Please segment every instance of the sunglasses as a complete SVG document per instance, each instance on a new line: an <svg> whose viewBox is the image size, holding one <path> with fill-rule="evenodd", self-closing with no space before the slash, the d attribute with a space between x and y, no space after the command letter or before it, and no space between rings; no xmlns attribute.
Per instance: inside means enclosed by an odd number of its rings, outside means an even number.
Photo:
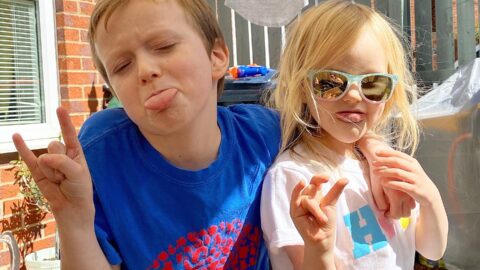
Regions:
<svg viewBox="0 0 480 270"><path fill-rule="evenodd" d="M387 101L391 96L398 79L396 75L381 73L375 73L359 75L354 75L342 72L330 70L317 70L308 72L308 77L310 81L313 92L315 96L323 100L334 101L338 100L344 96L352 83L357 83L360 87L361 96L367 101L373 103L382 103Z"/></svg>

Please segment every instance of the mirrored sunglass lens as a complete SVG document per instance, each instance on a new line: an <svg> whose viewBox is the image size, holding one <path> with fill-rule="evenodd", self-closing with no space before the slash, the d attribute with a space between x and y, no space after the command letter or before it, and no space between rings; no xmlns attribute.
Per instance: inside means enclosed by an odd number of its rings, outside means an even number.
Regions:
<svg viewBox="0 0 480 270"><path fill-rule="evenodd" d="M392 85L393 83L391 78L383 75L374 75L366 77L362 80L361 86L362 92L367 99L378 102L385 101L389 98L390 94L392 91Z"/></svg>
<svg viewBox="0 0 480 270"><path fill-rule="evenodd" d="M341 95L345 90L348 82L346 77L340 74L335 73L331 72L316 72L312 79L312 84L313 90L315 95L323 99L334 99Z"/></svg>

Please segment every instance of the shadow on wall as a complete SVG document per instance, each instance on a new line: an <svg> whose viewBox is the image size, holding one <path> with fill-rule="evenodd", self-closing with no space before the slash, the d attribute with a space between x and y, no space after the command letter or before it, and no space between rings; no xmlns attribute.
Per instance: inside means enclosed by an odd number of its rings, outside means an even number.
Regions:
<svg viewBox="0 0 480 270"><path fill-rule="evenodd" d="M94 114L93 113L98 111L98 107L99 103L97 96L96 88L95 86L95 82L92 82L89 94L88 95L88 104L90 115Z"/></svg>

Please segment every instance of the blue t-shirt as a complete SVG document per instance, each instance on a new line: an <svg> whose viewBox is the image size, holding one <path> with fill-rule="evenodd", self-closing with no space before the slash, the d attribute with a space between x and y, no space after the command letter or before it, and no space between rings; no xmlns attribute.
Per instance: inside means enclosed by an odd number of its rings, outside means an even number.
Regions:
<svg viewBox="0 0 480 270"><path fill-rule="evenodd" d="M97 238L107 258L112 265L121 264L122 269L222 269L268 269L268 260L260 224L260 198L263 177L277 155L280 144L279 114L257 105L238 105L225 108L218 106L218 123L222 136L217 159L207 168L196 171L184 170L173 165L151 146L122 109L109 109L96 113L85 122L79 136L92 176L94 188L94 200L96 209L95 226Z"/></svg>

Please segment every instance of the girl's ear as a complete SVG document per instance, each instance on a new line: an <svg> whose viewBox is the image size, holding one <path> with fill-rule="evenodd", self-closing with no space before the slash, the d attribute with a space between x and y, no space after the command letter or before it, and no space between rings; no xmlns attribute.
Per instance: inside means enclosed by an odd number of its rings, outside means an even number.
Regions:
<svg viewBox="0 0 480 270"><path fill-rule="evenodd" d="M212 79L217 80L219 80L224 77L228 68L229 64L229 51L224 41L219 40L217 39L212 49L211 55L212 75Z"/></svg>

